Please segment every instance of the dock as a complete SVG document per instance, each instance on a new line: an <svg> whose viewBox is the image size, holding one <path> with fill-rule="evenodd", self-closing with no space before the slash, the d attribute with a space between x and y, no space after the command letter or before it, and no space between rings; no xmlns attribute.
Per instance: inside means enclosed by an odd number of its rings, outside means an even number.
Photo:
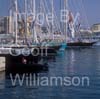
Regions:
<svg viewBox="0 0 100 99"><path fill-rule="evenodd" d="M0 57L0 72L3 71L5 71L5 65L6 61L5 63L5 57Z"/></svg>

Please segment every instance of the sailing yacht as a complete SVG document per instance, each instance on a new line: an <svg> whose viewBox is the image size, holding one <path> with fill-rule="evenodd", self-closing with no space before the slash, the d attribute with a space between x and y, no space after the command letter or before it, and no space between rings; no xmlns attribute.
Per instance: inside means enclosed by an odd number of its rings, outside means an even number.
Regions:
<svg viewBox="0 0 100 99"><path fill-rule="evenodd" d="M87 40L87 41L83 39L82 38L80 34L81 34L81 30L80 32L81 28L80 17L80 13L78 13L80 12L76 13L76 17L74 19L74 16L72 12L73 11L68 10L68 9L67 7L68 13L67 17L68 15L67 22L67 26L66 24L67 30L67 39L66 37L67 41L66 39L67 43L67 46L91 46L97 42L91 40ZM67 2L68 4L68 1Z"/></svg>

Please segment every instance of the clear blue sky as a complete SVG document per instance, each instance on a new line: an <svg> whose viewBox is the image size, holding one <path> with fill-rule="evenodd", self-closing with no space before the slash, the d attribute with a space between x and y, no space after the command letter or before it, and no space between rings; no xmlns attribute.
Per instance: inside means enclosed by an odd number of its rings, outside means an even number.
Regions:
<svg viewBox="0 0 100 99"><path fill-rule="evenodd" d="M96 23L100 23L100 0L83 0L86 12L86 13L88 17L89 23L92 24Z"/></svg>
<svg viewBox="0 0 100 99"><path fill-rule="evenodd" d="M69 0L69 5L71 8L72 9L74 10L72 11L76 10L76 13L78 9L80 13L81 12L83 13L83 17L84 19L82 20L86 19L86 16L90 25L91 25L95 23L100 23L100 0L82 0L85 10L83 12L82 11L81 3L80 0ZM10 6L10 1L12 0L0 0L0 16L4 16L8 15L8 13ZM59 3L55 3L56 6L59 6ZM55 0L53 1L57 2L60 0Z"/></svg>

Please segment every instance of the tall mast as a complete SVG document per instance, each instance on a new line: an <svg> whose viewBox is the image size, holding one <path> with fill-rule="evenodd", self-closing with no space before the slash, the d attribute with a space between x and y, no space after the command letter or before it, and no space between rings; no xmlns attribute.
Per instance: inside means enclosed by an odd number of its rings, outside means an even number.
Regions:
<svg viewBox="0 0 100 99"><path fill-rule="evenodd" d="M27 27L27 0L25 0L25 38L27 38L27 30L28 32Z"/></svg>
<svg viewBox="0 0 100 99"><path fill-rule="evenodd" d="M18 13L18 9L17 0L15 0L14 4L15 2L15 43L17 46L18 40L18 33L17 35L18 31L18 21L17 17Z"/></svg>
<svg viewBox="0 0 100 99"><path fill-rule="evenodd" d="M64 10L67 11L66 20L66 22L64 24L64 30L66 42L67 40L67 34L68 22L68 0L64 0Z"/></svg>
<svg viewBox="0 0 100 99"><path fill-rule="evenodd" d="M38 43L37 35L36 31L35 27L36 29L35 25L36 21L36 0L33 0L33 11L34 17L35 15L33 22L34 20L33 32L33 38L35 43Z"/></svg>
<svg viewBox="0 0 100 99"><path fill-rule="evenodd" d="M62 9L62 0L60 0L60 12ZM60 23L61 31L64 32L63 29L61 20Z"/></svg>
<svg viewBox="0 0 100 99"><path fill-rule="evenodd" d="M64 9L66 12L67 8L67 0L64 0ZM67 26L66 28L67 22L65 22L64 25L64 31L66 34L66 30ZM66 14L66 16L67 16L67 15ZM66 21L67 21L67 20L66 19Z"/></svg>
<svg viewBox="0 0 100 99"><path fill-rule="evenodd" d="M35 21L36 17L36 1L34 0L32 0L32 11L33 17L33 21Z"/></svg>
<svg viewBox="0 0 100 99"><path fill-rule="evenodd" d="M12 30L12 25L13 27L12 22L12 9L10 9L10 14L9 25L9 33L10 33L14 32Z"/></svg>
<svg viewBox="0 0 100 99"><path fill-rule="evenodd" d="M54 33L53 29L54 21L54 0L51 0L52 13L52 19L53 17L52 21L52 25L51 28L53 40L54 40Z"/></svg>

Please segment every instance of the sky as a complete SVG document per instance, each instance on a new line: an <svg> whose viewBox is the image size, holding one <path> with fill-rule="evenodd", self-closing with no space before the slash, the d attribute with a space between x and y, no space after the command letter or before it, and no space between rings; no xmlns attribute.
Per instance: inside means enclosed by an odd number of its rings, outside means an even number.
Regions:
<svg viewBox="0 0 100 99"><path fill-rule="evenodd" d="M69 0L69 3L68 3L71 10L75 11L75 13L79 11L80 12L83 14L83 19L82 17L83 21L85 21L90 25L97 23L100 23L100 0ZM0 16L4 16L8 15L8 13L11 3L9 3L13 0L0 0ZM54 0L55 2L55 6L59 7L59 2L58 1L60 0ZM81 1L83 2L80 2Z"/></svg>
<svg viewBox="0 0 100 99"><path fill-rule="evenodd" d="M100 23L100 0L83 0L85 8L86 13L90 24Z"/></svg>

